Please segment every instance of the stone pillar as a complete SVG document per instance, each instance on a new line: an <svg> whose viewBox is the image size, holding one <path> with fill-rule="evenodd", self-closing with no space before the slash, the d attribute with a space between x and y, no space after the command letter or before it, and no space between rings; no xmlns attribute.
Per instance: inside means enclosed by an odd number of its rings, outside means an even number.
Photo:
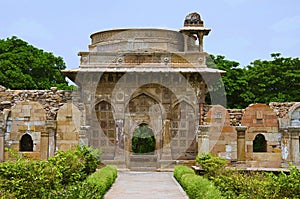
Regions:
<svg viewBox="0 0 300 199"><path fill-rule="evenodd" d="M172 160L171 149L170 142L171 144L171 140L170 123L170 119L169 121L168 119L164 121L163 141L162 158L160 159L165 160Z"/></svg>
<svg viewBox="0 0 300 199"><path fill-rule="evenodd" d="M88 144L88 140L87 136L88 128L89 130L90 126L80 126L79 135L79 145L82 146L86 145L87 146Z"/></svg>
<svg viewBox="0 0 300 199"><path fill-rule="evenodd" d="M208 125L201 125L200 127L199 125L198 134L198 154L205 153L209 153L209 138L208 134L210 126Z"/></svg>
<svg viewBox="0 0 300 199"><path fill-rule="evenodd" d="M43 159L47 159L48 157L49 141L49 133L45 131L41 133L40 151L40 158Z"/></svg>
<svg viewBox="0 0 300 199"><path fill-rule="evenodd" d="M199 52L203 52L204 47L202 46L204 45L203 38L204 36L202 32L198 32L197 35L199 42Z"/></svg>
<svg viewBox="0 0 300 199"><path fill-rule="evenodd" d="M4 140L5 142L4 137L4 133L5 135L4 129L1 125L0 127L0 162L4 162Z"/></svg>
<svg viewBox="0 0 300 199"><path fill-rule="evenodd" d="M126 161L125 160L125 155L124 150L125 145L124 140L124 121L122 119L118 119L117 121L116 119L116 141L115 158L113 159L118 160Z"/></svg>
<svg viewBox="0 0 300 199"><path fill-rule="evenodd" d="M246 148L245 133L247 129L247 126L238 126L236 127L237 133L237 160L240 161L246 161L246 152L245 150Z"/></svg>
<svg viewBox="0 0 300 199"><path fill-rule="evenodd" d="M55 139L56 131L56 121L54 120L47 120L46 123L46 130L48 133L49 138L48 141L48 157L53 157L55 155L56 143L56 137Z"/></svg>
<svg viewBox="0 0 300 199"><path fill-rule="evenodd" d="M290 135L291 140L290 141L290 156L293 163L299 163L299 140L300 130L300 126L291 126L287 128L289 129L288 130Z"/></svg>

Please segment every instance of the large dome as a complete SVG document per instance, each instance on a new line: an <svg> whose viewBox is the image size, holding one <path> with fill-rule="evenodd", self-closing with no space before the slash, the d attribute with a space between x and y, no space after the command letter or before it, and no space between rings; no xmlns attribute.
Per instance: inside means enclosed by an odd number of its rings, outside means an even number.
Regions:
<svg viewBox="0 0 300 199"><path fill-rule="evenodd" d="M92 41L89 50L93 52L116 52L145 51L152 52L159 51L176 52L180 52L184 50L184 34L178 31L163 29L138 28L140 29L117 29L102 31L92 34L91 37ZM197 50L197 45L195 44L196 38L192 36L188 38L188 46L190 50Z"/></svg>

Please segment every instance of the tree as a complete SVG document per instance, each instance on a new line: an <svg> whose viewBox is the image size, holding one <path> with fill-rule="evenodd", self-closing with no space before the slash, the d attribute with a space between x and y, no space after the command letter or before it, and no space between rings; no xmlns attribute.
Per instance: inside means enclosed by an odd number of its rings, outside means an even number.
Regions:
<svg viewBox="0 0 300 199"><path fill-rule="evenodd" d="M226 72L222 77L222 81L225 88L226 93L225 93L227 100L227 107L230 108L242 108L247 105L244 101L244 96L247 92L247 86L248 84L246 79L245 78L245 74L246 70L243 68L239 68L239 63L235 61L227 60L226 61L225 56L217 55L218 56L210 55L210 61L207 62L208 67L211 67L226 71Z"/></svg>
<svg viewBox="0 0 300 199"><path fill-rule="evenodd" d="M50 89L50 87L58 87L58 89L71 89L61 72L66 66L62 58L63 57L55 57L52 53L46 52L33 46L22 40L14 36L6 39L0 39L0 84L10 89Z"/></svg>
<svg viewBox="0 0 300 199"><path fill-rule="evenodd" d="M300 101L300 58L282 57L280 53L274 53L270 56L274 59L270 61L264 60L256 60L250 64L247 68L247 74L246 78L248 83L248 92L247 98L243 99L247 102L256 103L265 103L267 104L271 102L283 102Z"/></svg>
<svg viewBox="0 0 300 199"><path fill-rule="evenodd" d="M227 103L227 108L245 108L252 103L263 103L268 104L271 102L285 102L300 101L300 58L282 57L280 53L271 53L272 60L256 60L251 63L245 68L239 68L239 63L234 61L226 60L224 56L219 55L215 56L211 55L212 60L207 62L208 67L215 67L227 72L221 77L226 91Z"/></svg>

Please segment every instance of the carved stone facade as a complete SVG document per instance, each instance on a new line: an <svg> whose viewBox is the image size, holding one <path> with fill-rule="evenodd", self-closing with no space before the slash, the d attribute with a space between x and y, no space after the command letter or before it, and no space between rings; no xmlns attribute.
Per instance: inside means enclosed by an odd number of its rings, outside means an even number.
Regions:
<svg viewBox="0 0 300 199"><path fill-rule="evenodd" d="M5 147L17 150L20 154L38 159L45 159L52 156L59 150L69 150L79 143L102 149L104 163L116 164L120 168L150 170L170 168L177 164L194 164L195 157L198 153L209 152L227 159L235 166L262 167L280 167L286 162L299 163L300 103L272 103L268 106L263 104L254 104L243 110L228 110L220 105L205 105L205 96L210 86L220 78L220 74L226 72L206 67L207 54L203 50L203 37L209 34L210 29L205 28L200 16L196 12L186 17L183 28L179 31L160 29L118 29L99 32L92 34L88 52L80 52L80 67L62 72L78 85L78 92L58 91L54 88L48 91L13 91L0 87L0 161L9 160L8 153L3 151ZM212 101L220 101L220 96L211 95ZM149 150L142 153L148 145L154 146Z"/></svg>

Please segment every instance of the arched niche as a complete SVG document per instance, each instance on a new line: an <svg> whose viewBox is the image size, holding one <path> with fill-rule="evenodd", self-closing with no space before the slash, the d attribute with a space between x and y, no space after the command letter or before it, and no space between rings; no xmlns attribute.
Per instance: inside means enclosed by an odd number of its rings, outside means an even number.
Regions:
<svg viewBox="0 0 300 199"><path fill-rule="evenodd" d="M291 108L289 113L290 121L290 126L300 126L300 103L295 104L292 108Z"/></svg>
<svg viewBox="0 0 300 199"><path fill-rule="evenodd" d="M259 152L267 152L267 142L265 136L262 134L257 134L254 139L253 142L253 151L254 153Z"/></svg>
<svg viewBox="0 0 300 199"><path fill-rule="evenodd" d="M21 139L19 143L20 144L19 149L22 152L32 152L33 150L33 140L30 134L27 133L25 134L21 137Z"/></svg>
<svg viewBox="0 0 300 199"><path fill-rule="evenodd" d="M96 114L96 118L94 118L98 121L94 124L93 129L91 133L89 142L91 146L102 149L102 158L105 160L110 160L114 159L115 155L116 137L116 123L114 117L114 109L112 105L107 101L102 101L95 105L95 109L94 110Z"/></svg>

